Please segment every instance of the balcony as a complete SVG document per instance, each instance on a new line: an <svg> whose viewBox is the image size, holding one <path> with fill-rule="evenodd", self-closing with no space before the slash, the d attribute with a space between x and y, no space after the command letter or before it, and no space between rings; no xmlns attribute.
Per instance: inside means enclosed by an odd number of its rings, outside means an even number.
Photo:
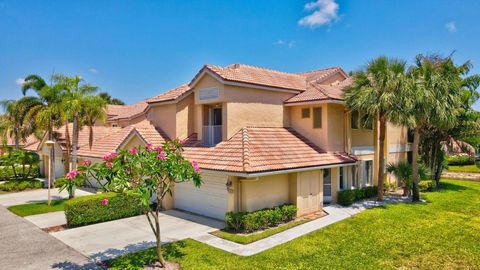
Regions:
<svg viewBox="0 0 480 270"><path fill-rule="evenodd" d="M220 142L222 141L222 125L206 125L208 126L203 126L203 132L202 141L203 145L208 146L214 146Z"/></svg>

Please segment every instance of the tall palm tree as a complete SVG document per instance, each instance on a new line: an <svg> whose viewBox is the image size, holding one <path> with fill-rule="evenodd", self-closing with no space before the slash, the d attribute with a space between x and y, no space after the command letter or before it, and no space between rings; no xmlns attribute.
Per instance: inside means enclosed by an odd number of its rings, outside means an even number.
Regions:
<svg viewBox="0 0 480 270"><path fill-rule="evenodd" d="M99 104L96 102L90 98L99 88L86 83L80 76L70 77L58 74L56 80L60 82L65 87L65 95L62 104L66 115L67 127L69 119L73 121L72 136L72 142L71 146L72 150L72 169L76 169L77 165L77 156L79 132L85 123L85 108L88 107L90 108L95 105ZM87 104L92 102L92 104ZM98 108L102 109L103 107Z"/></svg>
<svg viewBox="0 0 480 270"><path fill-rule="evenodd" d="M20 149L20 141L25 142L28 136L35 132L35 122L26 116L31 108L39 104L37 99L33 97L24 97L18 100L6 100L0 101L0 105L5 111L0 120L0 136L5 141L9 137L14 139L15 149Z"/></svg>
<svg viewBox="0 0 480 270"><path fill-rule="evenodd" d="M89 129L89 146L91 149L93 142L93 127L97 121L105 121L105 115L104 110L107 104L104 99L99 96L86 96L84 101L85 101L83 108L83 119L85 123Z"/></svg>
<svg viewBox="0 0 480 270"><path fill-rule="evenodd" d="M100 95L99 96L106 101L107 104L116 105L125 105L125 103L121 100L116 98L112 98L111 95L106 92L102 92L98 94Z"/></svg>
<svg viewBox="0 0 480 270"><path fill-rule="evenodd" d="M48 140L53 140L53 132L55 127L59 127L62 124L63 112L61 104L65 92L62 85L55 80L55 76L52 76L52 82L49 86L44 79L37 75L30 75L25 78L25 82L22 86L22 92L25 96L28 90L33 90L37 95L37 97L29 97L37 100L37 105L31 107L27 113L27 117L35 120L35 124L40 128L47 131ZM55 158L55 153L53 147L50 151L50 164L54 164ZM49 166L49 174L54 176L54 166Z"/></svg>
<svg viewBox="0 0 480 270"><path fill-rule="evenodd" d="M391 111L396 101L396 97L397 93L401 87L405 70L405 61L397 59L392 59L382 56L369 62L363 70L353 73L354 82L344 90L344 97L346 105L351 111L357 111L363 114L366 120L374 123L375 128L378 120L378 139L374 137L375 143L379 142L378 161L379 159L378 169L378 186L383 188L384 179L385 156L384 154L386 125L389 120ZM378 192L378 200L383 200L383 189L379 187Z"/></svg>
<svg viewBox="0 0 480 270"><path fill-rule="evenodd" d="M418 160L420 139L422 130L429 125L443 129L447 129L454 126L461 109L463 76L469 70L470 64L469 62L459 66L455 65L451 57L443 58L435 55L429 56L417 55L414 67L410 67L408 74L405 78L405 82L394 109L397 113L392 114L395 122L400 122L414 129L414 138L412 146L412 184L413 192L412 201L420 201L418 186L419 180L419 167Z"/></svg>

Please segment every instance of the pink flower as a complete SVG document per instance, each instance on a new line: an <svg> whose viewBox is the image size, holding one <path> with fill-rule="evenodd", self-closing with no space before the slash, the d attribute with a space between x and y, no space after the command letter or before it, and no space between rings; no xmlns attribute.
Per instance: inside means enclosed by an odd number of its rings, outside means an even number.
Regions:
<svg viewBox="0 0 480 270"><path fill-rule="evenodd" d="M113 167L113 163L111 162L107 162L105 165L106 168L110 168Z"/></svg>
<svg viewBox="0 0 480 270"><path fill-rule="evenodd" d="M110 161L112 158L111 154L106 154L108 155L103 156L103 159L106 161Z"/></svg>
<svg viewBox="0 0 480 270"><path fill-rule="evenodd" d="M158 146L154 149L158 152L162 152L163 150L162 146Z"/></svg>
<svg viewBox="0 0 480 270"><path fill-rule="evenodd" d="M137 154L138 152L137 148L133 147L134 148L129 149L129 152L133 154Z"/></svg>
<svg viewBox="0 0 480 270"><path fill-rule="evenodd" d="M101 204L103 205L107 205L109 202L109 200L105 198L101 200Z"/></svg>
<svg viewBox="0 0 480 270"><path fill-rule="evenodd" d="M116 158L118 155L118 153L116 152L112 152L110 155L111 159Z"/></svg>
<svg viewBox="0 0 480 270"><path fill-rule="evenodd" d="M70 180L71 179L77 178L75 177L78 175L78 171L74 170L73 170L69 172L68 172L65 178Z"/></svg>
<svg viewBox="0 0 480 270"><path fill-rule="evenodd" d="M165 160L165 154L162 152L158 154L157 157L158 158L162 160Z"/></svg>
<svg viewBox="0 0 480 270"><path fill-rule="evenodd" d="M152 151L153 145L150 143L149 142L146 146L147 151Z"/></svg>
<svg viewBox="0 0 480 270"><path fill-rule="evenodd" d="M92 160L87 160L89 159L83 161L83 163L84 166L90 166L92 162L90 161Z"/></svg>
<svg viewBox="0 0 480 270"><path fill-rule="evenodd" d="M185 139L181 139L180 141L179 139L179 142L182 146L184 144L186 140Z"/></svg>
<svg viewBox="0 0 480 270"><path fill-rule="evenodd" d="M192 161L191 163L195 172L198 172L196 173L200 172L200 168L197 161Z"/></svg>

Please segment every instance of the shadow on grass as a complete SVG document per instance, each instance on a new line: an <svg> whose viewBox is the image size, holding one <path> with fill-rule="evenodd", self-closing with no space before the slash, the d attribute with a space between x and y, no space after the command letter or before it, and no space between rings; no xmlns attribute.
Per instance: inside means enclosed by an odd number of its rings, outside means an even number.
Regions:
<svg viewBox="0 0 480 270"><path fill-rule="evenodd" d="M110 248L101 252L95 253L89 256L93 261L97 262L110 260L117 257L130 253L136 252L156 246L156 242L152 241L143 241L138 243L126 245L124 248L120 249L114 248Z"/></svg>
<svg viewBox="0 0 480 270"><path fill-rule="evenodd" d="M440 188L437 190L442 191L458 191L471 190L472 188L467 187L463 185L459 185L454 183L442 181L441 180L439 184ZM451 180L454 181L460 181L458 180Z"/></svg>

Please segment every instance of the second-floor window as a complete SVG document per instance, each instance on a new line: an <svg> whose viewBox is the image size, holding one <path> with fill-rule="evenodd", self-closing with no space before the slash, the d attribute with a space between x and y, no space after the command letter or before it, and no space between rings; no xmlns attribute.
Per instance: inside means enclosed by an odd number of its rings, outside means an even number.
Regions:
<svg viewBox="0 0 480 270"><path fill-rule="evenodd" d="M301 113L301 118L310 118L310 108L302 108Z"/></svg>
<svg viewBox="0 0 480 270"><path fill-rule="evenodd" d="M321 128L322 126L322 108L320 107L316 107L314 108L313 109L313 128Z"/></svg>
<svg viewBox="0 0 480 270"><path fill-rule="evenodd" d="M356 111L352 111L351 116L351 128L354 129L360 129L372 130L373 128L373 122L369 120L365 114L361 115Z"/></svg>
<svg viewBox="0 0 480 270"><path fill-rule="evenodd" d="M359 127L359 115L357 111L352 111L351 116L351 128L354 129L358 129Z"/></svg>

